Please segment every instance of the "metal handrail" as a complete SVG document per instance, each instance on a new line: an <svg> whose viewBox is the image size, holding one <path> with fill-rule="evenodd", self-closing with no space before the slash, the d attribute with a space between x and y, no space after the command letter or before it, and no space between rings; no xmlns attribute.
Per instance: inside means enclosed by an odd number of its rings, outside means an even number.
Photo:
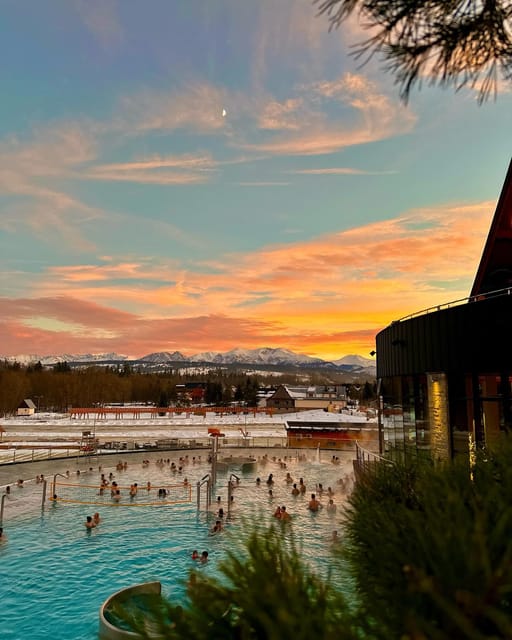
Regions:
<svg viewBox="0 0 512 640"><path fill-rule="evenodd" d="M402 322L413 318L446 309L451 308L455 306L459 306L463 304L480 302L488 299L505 296L512 295L512 290L511 286L506 288L500 289L493 291L466 297L449 302L427 308L407 315L397 320L392 321L390 326L396 323Z"/></svg>
<svg viewBox="0 0 512 640"><path fill-rule="evenodd" d="M200 502L201 486L206 484L207 488L206 497L206 509L209 509L210 505L211 497L211 485L212 481L211 474L207 473L200 481L197 482L197 509L200 510Z"/></svg>
<svg viewBox="0 0 512 640"><path fill-rule="evenodd" d="M240 477L233 473L231 473L228 480L227 493L228 507L228 513L230 512L232 499L231 501L232 492L233 488L232 483L233 478L235 478L239 483L240 481Z"/></svg>
<svg viewBox="0 0 512 640"><path fill-rule="evenodd" d="M356 448L356 460L359 462L372 461L376 461L383 462L388 464L392 464L392 461L363 447L357 441L355 442Z"/></svg>
<svg viewBox="0 0 512 640"><path fill-rule="evenodd" d="M52 496L50 499L54 501L56 500L56 480L57 476L60 476L68 480L68 476L65 475L60 473L57 473L53 475L52 488L51 494L52 492ZM45 494L46 492L46 486L45 484L43 493Z"/></svg>

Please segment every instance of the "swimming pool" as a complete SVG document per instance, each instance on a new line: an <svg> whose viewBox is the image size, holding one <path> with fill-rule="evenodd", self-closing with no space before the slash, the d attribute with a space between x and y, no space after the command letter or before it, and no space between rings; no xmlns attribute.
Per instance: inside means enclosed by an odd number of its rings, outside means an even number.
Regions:
<svg viewBox="0 0 512 640"><path fill-rule="evenodd" d="M167 464L160 468L152 462L147 469L127 458L128 470L120 472L113 470L117 480L124 485L137 482L140 488L149 480L154 484L180 481L185 474L193 485L192 502L172 505L134 508L129 506L100 507L79 504L51 504L33 515L25 514L10 518L7 504L4 515L4 530L9 540L0 545L0 617L2 621L2 638L6 640L96 640L98 631L98 610L104 600L116 591L136 583L157 580L162 582L163 594L175 601L180 601L184 591L183 582L193 564L190 554L193 549L208 550L211 562L199 569L214 574L216 562L222 557L229 542L228 530L235 531L244 518L267 516L270 522L276 504L285 504L292 517L292 530L303 545L303 553L320 572L326 575L331 562L331 533L339 527L342 498L337 480L351 470L351 460L343 457L341 465L287 459L285 470L276 462L260 463L255 471L243 475L239 486L233 492L234 500L225 532L212 536L208 533L216 518L217 496L221 496L220 503L227 515L227 475L219 475L211 511L204 511L204 498L197 512L195 483L211 469L206 463L187 465L182 476L173 476ZM334 489L338 513L329 513L325 508L315 515L308 511L307 502L317 483ZM306 495L293 497L285 478L288 471L295 480L303 476L307 489ZM84 526L85 517L98 509L103 521L95 530L88 531ZM73 482L88 483L99 480L100 474L96 468L91 473L83 474ZM270 473L274 475L273 498L269 498L266 480ZM178 462L179 452L173 452L172 460ZM326 505L328 498L325 492L321 501ZM261 477L261 486L256 485L256 476ZM104 466L103 473L112 470Z"/></svg>

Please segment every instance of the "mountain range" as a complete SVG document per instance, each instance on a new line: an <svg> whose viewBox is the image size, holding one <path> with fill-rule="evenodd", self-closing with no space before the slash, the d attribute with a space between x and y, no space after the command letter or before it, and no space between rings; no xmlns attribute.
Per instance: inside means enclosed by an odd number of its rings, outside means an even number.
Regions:
<svg viewBox="0 0 512 640"><path fill-rule="evenodd" d="M334 361L328 361L302 354L298 354L286 349L265 347L257 349L246 349L236 348L227 352L203 352L187 356L178 351L170 352L157 352L148 354L140 358L133 358L115 353L93 354L65 354L41 356L32 354L5 357L1 359L11 362L18 362L25 365L39 362L44 366L50 366L60 362L66 362L71 365L128 363L146 368L152 368L164 366L194 364L209 365L247 365L301 367L310 368L314 367L338 369L344 372L357 372L375 375L375 360L356 355L349 355Z"/></svg>

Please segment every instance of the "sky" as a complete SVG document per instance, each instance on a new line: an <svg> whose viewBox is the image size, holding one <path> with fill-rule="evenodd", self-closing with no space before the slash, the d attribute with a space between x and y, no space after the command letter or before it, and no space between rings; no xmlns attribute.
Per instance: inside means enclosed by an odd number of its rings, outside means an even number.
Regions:
<svg viewBox="0 0 512 640"><path fill-rule="evenodd" d="M368 357L378 332L395 320L424 308L468 297L510 159L512 86L501 82L498 98L479 106L474 89L438 89L425 80L406 105L399 100L397 85L378 59L361 66L349 52L366 35L355 20L334 31L310 0L150 0L3 0L0 33L0 355L114 352L136 358L157 351L179 351L185 355L242 348L278 347L330 360L354 353Z"/></svg>

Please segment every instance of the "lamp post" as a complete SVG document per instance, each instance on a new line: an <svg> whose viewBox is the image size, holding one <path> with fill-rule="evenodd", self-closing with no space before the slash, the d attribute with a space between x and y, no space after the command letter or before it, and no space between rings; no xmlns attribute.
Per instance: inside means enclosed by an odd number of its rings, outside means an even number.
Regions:
<svg viewBox="0 0 512 640"><path fill-rule="evenodd" d="M39 395L35 395L37 396L34 396L37 401L37 411L39 414L40 404L40 400L45 396Z"/></svg>

